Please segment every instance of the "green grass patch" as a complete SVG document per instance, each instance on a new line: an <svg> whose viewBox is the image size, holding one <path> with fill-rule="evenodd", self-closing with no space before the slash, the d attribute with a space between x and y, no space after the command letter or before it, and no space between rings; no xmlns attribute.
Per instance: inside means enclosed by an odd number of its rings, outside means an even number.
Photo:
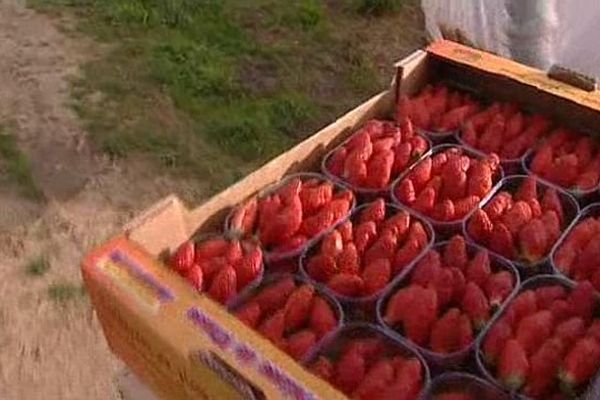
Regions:
<svg viewBox="0 0 600 400"><path fill-rule="evenodd" d="M25 269L26 274L30 276L36 277L43 276L50 269L50 265L49 261L46 256L42 255L31 260L26 264Z"/></svg>
<svg viewBox="0 0 600 400"><path fill-rule="evenodd" d="M377 15L381 15L398 11L401 7L401 6L413 0L355 0L357 10L363 14Z"/></svg>
<svg viewBox="0 0 600 400"><path fill-rule="evenodd" d="M86 293L84 286L68 283L60 282L62 283L54 283L49 286L47 290L48 295L50 299L58 303L64 304L84 297Z"/></svg>
<svg viewBox="0 0 600 400"><path fill-rule="evenodd" d="M23 195L32 199L38 199L42 198L42 194L36 186L33 179L31 165L27 157L19 148L14 136L0 128L0 183L3 179L9 183L16 184Z"/></svg>

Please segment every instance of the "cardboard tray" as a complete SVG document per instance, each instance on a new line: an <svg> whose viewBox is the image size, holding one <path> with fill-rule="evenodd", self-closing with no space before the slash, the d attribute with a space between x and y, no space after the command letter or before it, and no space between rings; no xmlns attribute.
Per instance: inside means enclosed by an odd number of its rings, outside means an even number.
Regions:
<svg viewBox="0 0 600 400"><path fill-rule="evenodd" d="M521 102L525 106L553 116L564 125L585 129L600 125L600 97L597 92L587 92L550 79L543 72L476 50L446 41L441 41L414 53L396 64L397 72L390 88L368 100L333 123L196 208L189 208L173 195L162 200L126 225L121 233L89 254L82 263L83 277L106 338L113 352L160 397L171 400L186 399L242 399L251 398L344 399L343 395L325 382L313 376L291 358L227 313L220 305L197 293L182 279L157 260L161 253L172 250L195 233L219 230L230 208L289 173L318 170L322 157L371 117L389 118L393 116L395 99L401 94L414 94L427 83L440 79L468 87L484 96Z"/></svg>

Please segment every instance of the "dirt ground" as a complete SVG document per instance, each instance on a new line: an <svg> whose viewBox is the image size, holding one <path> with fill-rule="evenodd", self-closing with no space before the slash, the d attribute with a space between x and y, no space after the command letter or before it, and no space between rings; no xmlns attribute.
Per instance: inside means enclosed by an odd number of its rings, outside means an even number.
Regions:
<svg viewBox="0 0 600 400"><path fill-rule="evenodd" d="M176 183L140 159L129 159L125 162L113 163L90 148L80 121L69 107L69 78L78 74L78 65L101 54L102 48L90 41L65 35L56 27L73 21L54 19L27 9L20 0L0 0L0 125L8 128L32 162L34 180L47 199L43 202L26 201L10 188L0 188L0 400L83 400L102 400L119 399L113 380L121 365L110 353L87 297L81 296L62 305L48 296L48 287L55 283L81 284L79 264L84 252L116 232L133 215L168 193L176 192L184 196L192 190L197 193L199 184L179 179ZM23 266L32 258L43 254L49 258L50 270L41 277L27 276Z"/></svg>

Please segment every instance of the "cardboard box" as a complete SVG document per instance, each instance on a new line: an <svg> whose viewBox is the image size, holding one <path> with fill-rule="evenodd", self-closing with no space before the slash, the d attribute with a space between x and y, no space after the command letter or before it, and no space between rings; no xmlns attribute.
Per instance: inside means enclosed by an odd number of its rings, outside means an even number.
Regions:
<svg viewBox="0 0 600 400"><path fill-rule="evenodd" d="M553 116L565 125L585 129L600 125L600 97L597 92L587 92L550 79L543 72L476 50L446 41L441 41L414 53L397 64L397 74L389 89L375 96L325 128L196 208L188 208L175 195L165 198L125 226L122 233L89 254L82 265L84 279L110 347L158 396L167 399L242 399L251 398L344 399L343 395L325 382L314 377L288 356L233 317L221 306L194 291L187 283L157 260L161 253L172 250L196 232L221 230L228 209L291 172L318 170L323 155L371 117L390 118L393 114L395 98L401 94L413 94L431 80L448 80L495 99L517 101L525 106Z"/></svg>

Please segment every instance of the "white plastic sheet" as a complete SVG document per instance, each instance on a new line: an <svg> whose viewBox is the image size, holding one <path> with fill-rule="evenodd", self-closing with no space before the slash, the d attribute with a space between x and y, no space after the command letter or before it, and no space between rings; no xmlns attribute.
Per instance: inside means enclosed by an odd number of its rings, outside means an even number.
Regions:
<svg viewBox="0 0 600 400"><path fill-rule="evenodd" d="M422 0L422 7L425 14L426 29L432 38L439 38L443 37L464 42L495 53L545 70L555 63L588 75L600 77L600 45L598 41L600 34L600 0Z"/></svg>

